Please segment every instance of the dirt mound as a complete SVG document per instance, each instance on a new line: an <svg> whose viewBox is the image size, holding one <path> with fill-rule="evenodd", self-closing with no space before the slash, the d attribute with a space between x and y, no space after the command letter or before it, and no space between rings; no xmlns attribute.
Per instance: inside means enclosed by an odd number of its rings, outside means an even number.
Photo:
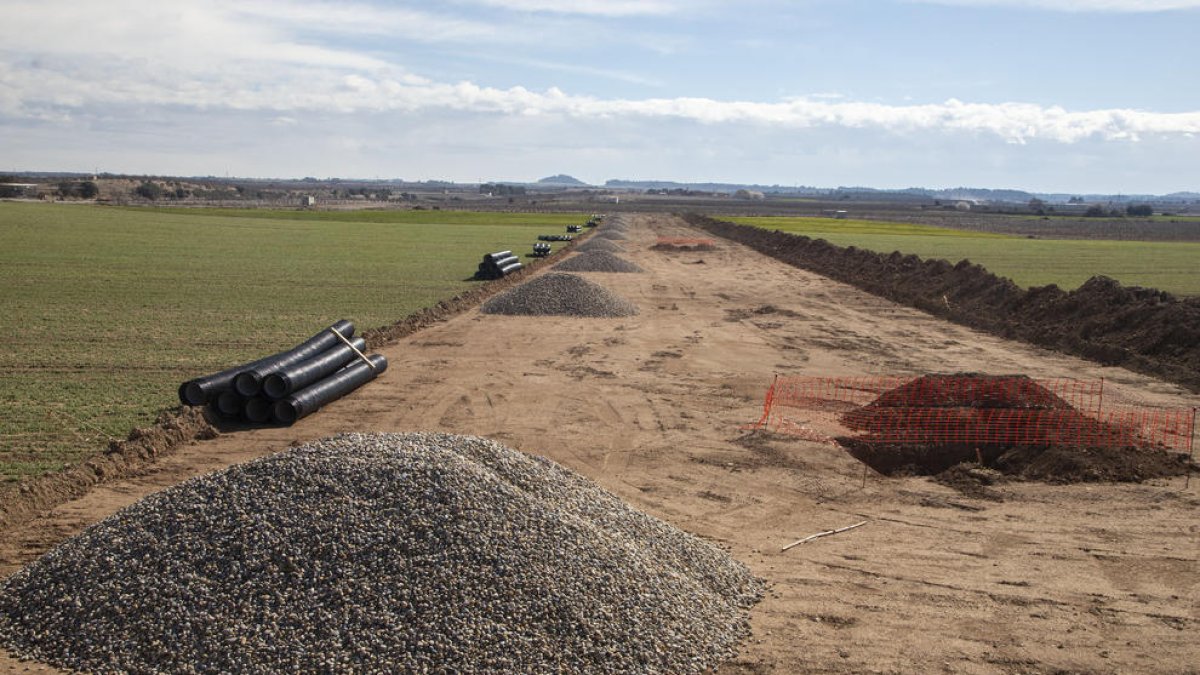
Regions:
<svg viewBox="0 0 1200 675"><path fill-rule="evenodd" d="M1024 375L993 375L973 373L958 373L954 374L936 374L923 376L882 394L866 408L891 407L905 407L942 408L951 407L1059 410L1071 408L1070 404L1043 386Z"/></svg>
<svg viewBox="0 0 1200 675"><path fill-rule="evenodd" d="M552 269L568 272L597 272L620 273L640 273L644 271L641 267L618 256L613 253L605 251L591 251L578 254L557 265Z"/></svg>
<svg viewBox="0 0 1200 675"><path fill-rule="evenodd" d="M862 434L835 439L855 457L885 475L943 475L943 481L951 485L964 479L958 466L965 463L996 471L1010 478L1059 483L1107 481L1126 482L1181 475L1189 470L1188 458L1147 442L1116 447L1098 447L1063 443L1058 429L1072 429L1081 438L1106 437L1106 423L1080 412L1040 384L1023 376L965 376L960 374L923 376L882 394L870 404L843 414L840 421L848 428Z"/></svg>
<svg viewBox="0 0 1200 675"><path fill-rule="evenodd" d="M651 250L663 252L686 252L709 251L716 250L715 242L711 239L699 238L665 237L660 236L655 245L651 246Z"/></svg>
<svg viewBox="0 0 1200 675"><path fill-rule="evenodd" d="M1200 392L1200 298L1181 299L1155 289L1126 287L1107 277L1095 277L1069 293L1053 285L1025 290L965 259L954 265L944 260L927 260L897 252L882 254L850 247L843 248L818 239L725 222L690 213L685 219L707 232L739 242L782 261L855 286L869 292L981 330L1074 354L1108 365L1118 365L1176 382Z"/></svg>
<svg viewBox="0 0 1200 675"><path fill-rule="evenodd" d="M620 230L612 229L607 229L594 235L594 239L622 240L626 240L627 238Z"/></svg>
<svg viewBox="0 0 1200 675"><path fill-rule="evenodd" d="M658 243L650 247L651 250L663 252L702 252L715 250L715 246L707 244L698 244L694 245L666 243Z"/></svg>
<svg viewBox="0 0 1200 675"><path fill-rule="evenodd" d="M0 642L19 654L74 670L116 672L537 672L711 672L749 631L745 609L759 598L762 584L745 567L715 546L630 508L612 494L561 466L481 438L438 434L344 434L188 481L147 497L73 538L0 584Z"/></svg>
<svg viewBox="0 0 1200 675"><path fill-rule="evenodd" d="M599 285L573 274L552 272L535 278L528 282L494 297L482 305L481 311L486 314L525 315L539 316L548 315L586 317L622 317L636 315L638 310L635 305Z"/></svg>

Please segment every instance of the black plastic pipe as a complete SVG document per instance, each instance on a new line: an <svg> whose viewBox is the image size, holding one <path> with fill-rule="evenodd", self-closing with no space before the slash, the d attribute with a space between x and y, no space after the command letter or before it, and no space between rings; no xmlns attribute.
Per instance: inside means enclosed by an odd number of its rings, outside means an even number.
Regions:
<svg viewBox="0 0 1200 675"><path fill-rule="evenodd" d="M230 390L226 390L218 393L213 401L214 407L220 415L224 418L230 419L238 417L242 413L244 405L244 398L235 392Z"/></svg>
<svg viewBox="0 0 1200 675"><path fill-rule="evenodd" d="M349 393L383 373L387 367L387 359L379 354L372 354L367 357L371 361L371 366L359 359L332 374L328 377L282 400L275 402L273 411L275 420L285 425L289 425Z"/></svg>
<svg viewBox="0 0 1200 675"><path fill-rule="evenodd" d="M187 381L180 385L178 392L180 401L185 405L198 406L215 399L221 392L234 389L237 376L246 371L254 371L268 366L277 359L298 350L305 349L310 343L319 342L323 347L317 347L310 355L314 355L336 343L341 344L337 337L331 334L327 328L300 345L290 350L265 357L206 376ZM353 334L354 326L350 321L342 320L332 325L348 338Z"/></svg>
<svg viewBox="0 0 1200 675"><path fill-rule="evenodd" d="M246 397L257 396L261 391L263 378L272 372L311 358L333 347L345 344L331 330L336 330L348 339L352 337L354 330L354 324L347 320L341 320L292 349L276 354L266 362L247 369L237 375L233 382L234 390Z"/></svg>
<svg viewBox="0 0 1200 675"><path fill-rule="evenodd" d="M181 384L178 391L180 400L184 405L195 406L203 405L207 402L214 401L220 393L232 390L234 380L238 374L246 370L258 367L269 362L274 356L269 356L258 360L230 368L208 376L192 379Z"/></svg>
<svg viewBox="0 0 1200 675"><path fill-rule="evenodd" d="M271 420L273 409L273 402L262 396L256 396L246 400L242 412L244 419L249 422L261 424Z"/></svg>
<svg viewBox="0 0 1200 675"><path fill-rule="evenodd" d="M262 390L267 397L273 400L282 399L329 375L345 365L350 361L359 357L348 345L340 344L312 358L276 371L269 374L263 379ZM351 344L360 351L365 350L366 344L364 338L356 337L351 340Z"/></svg>

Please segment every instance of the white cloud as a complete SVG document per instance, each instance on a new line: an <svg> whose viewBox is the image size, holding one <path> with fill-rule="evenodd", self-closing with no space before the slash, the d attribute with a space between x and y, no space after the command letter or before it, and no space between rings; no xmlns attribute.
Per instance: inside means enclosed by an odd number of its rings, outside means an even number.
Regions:
<svg viewBox="0 0 1200 675"><path fill-rule="evenodd" d="M210 73L199 79L161 66L148 73L118 64L98 74L85 70L34 68L11 62L0 64L0 105L10 115L44 118L96 106L179 106L202 109L261 110L287 116L303 111L348 113L450 111L497 116L556 116L579 119L641 118L681 120L711 125L747 124L778 128L838 127L852 129L879 129L899 134L922 132L958 132L991 134L1018 144L1038 139L1071 144L1087 138L1134 141L1147 134L1164 135L1200 133L1200 112L1164 113L1131 109L1072 110L1029 103L970 103L953 99L936 104L896 105L840 99L794 98L774 102L728 101L698 97L627 99L573 95L554 87L540 92L521 87L495 88L469 82L441 83L395 73L256 64L246 64L236 73Z"/></svg>
<svg viewBox="0 0 1200 675"><path fill-rule="evenodd" d="M1094 12L1139 13L1200 9L1200 0L907 0L911 2L971 7L1009 7L1039 9L1066 12Z"/></svg>
<svg viewBox="0 0 1200 675"><path fill-rule="evenodd" d="M674 14L687 8L688 4L679 0L472 0L479 4L519 12L585 15L607 17L649 16Z"/></svg>

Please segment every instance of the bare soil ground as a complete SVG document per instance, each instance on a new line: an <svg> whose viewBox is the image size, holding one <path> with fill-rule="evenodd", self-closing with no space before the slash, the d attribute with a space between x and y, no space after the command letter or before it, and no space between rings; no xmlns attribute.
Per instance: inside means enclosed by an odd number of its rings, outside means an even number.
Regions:
<svg viewBox="0 0 1200 675"><path fill-rule="evenodd" d="M647 270L645 274L587 274L589 278L637 303L640 315L622 319L495 316L471 311L411 335L382 350L392 365L379 381L293 427L240 431L183 447L138 478L109 482L0 536L0 574L10 573L61 541L145 495L196 475L341 431L435 430L489 436L524 451L547 456L597 481L638 508L723 545L771 584L768 594L752 611L753 635L723 673L812 672L1195 672L1200 652L1195 636L1200 623L1200 480L1167 479L1140 484L999 483L981 500L921 477L887 478L870 472L839 447L741 430L760 415L762 396L774 373L852 376L974 371L1053 377L1107 378L1110 388L1133 402L1180 406L1200 403L1178 386L973 331L763 256L739 244L718 240L716 251L651 251L658 236L695 237L702 233L667 215L635 216L622 256ZM868 525L780 552L781 547L806 535L865 520ZM0 670L48 672L0 654ZM784 312L753 312L767 303Z"/></svg>

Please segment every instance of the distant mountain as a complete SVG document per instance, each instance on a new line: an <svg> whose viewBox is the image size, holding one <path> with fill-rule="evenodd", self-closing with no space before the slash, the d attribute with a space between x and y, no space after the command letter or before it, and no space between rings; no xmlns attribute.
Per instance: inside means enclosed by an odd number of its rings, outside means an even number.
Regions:
<svg viewBox="0 0 1200 675"><path fill-rule="evenodd" d="M969 201L983 203L1027 204L1035 197L1051 203L1066 203L1073 197L1079 196L1088 203L1104 202L1117 203L1155 203L1200 201L1200 192L1178 192L1166 195L1108 195L1096 194L1076 195L1065 193L1033 193L1021 190L960 187L945 189L934 189L914 187L902 189L881 189L862 186L841 186L834 188L819 188L808 186L792 186L722 183L692 183L668 181L611 179L605 182L606 187L615 189L689 191L724 193L731 194L741 189L756 191L769 195L815 197L842 199L853 197L911 201L926 200Z"/></svg>
<svg viewBox="0 0 1200 675"><path fill-rule="evenodd" d="M536 183L543 185L576 186L587 186L588 184L569 175L563 174L560 174L539 179Z"/></svg>
<svg viewBox="0 0 1200 675"><path fill-rule="evenodd" d="M650 180L642 181L618 179L608 179L604 186L615 189L631 189L684 190L733 193L740 189L762 192L766 194L797 194L812 195L829 193L831 191L804 186L792 186L745 184L721 183L689 183L672 181Z"/></svg>

